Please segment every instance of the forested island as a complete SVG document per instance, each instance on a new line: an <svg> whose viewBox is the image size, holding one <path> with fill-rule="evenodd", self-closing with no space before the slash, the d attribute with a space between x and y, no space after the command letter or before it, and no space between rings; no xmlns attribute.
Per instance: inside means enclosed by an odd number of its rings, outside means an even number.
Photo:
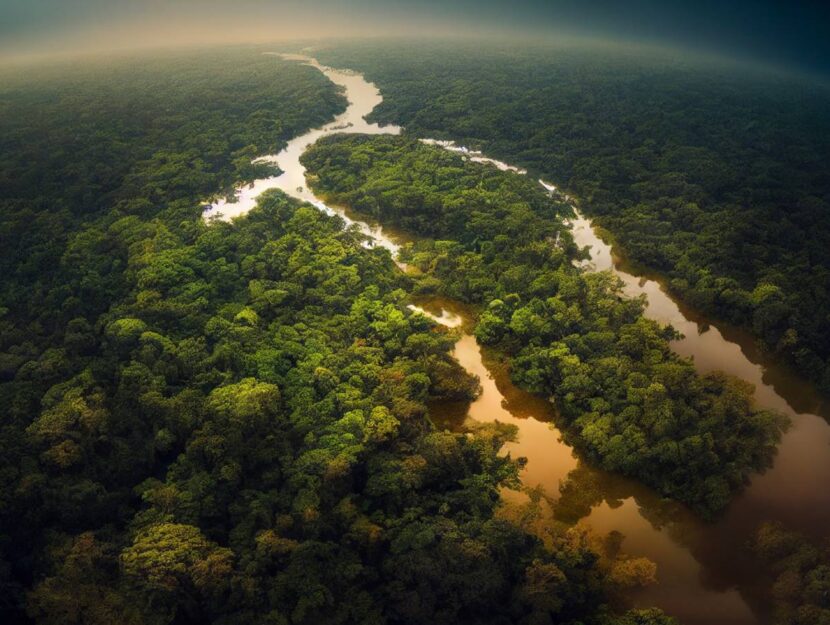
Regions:
<svg viewBox="0 0 830 625"><path fill-rule="evenodd" d="M830 219L830 163L830 89L810 82L744 67L623 49L557 46L507 46L433 42L361 43L330 45L317 54L322 61L360 70L381 87L386 98L371 118L401 124L414 136L451 139L527 169L559 184L579 201L580 207L613 235L629 259L665 276L672 291L700 310L753 331L766 350L785 360L830 393Z"/></svg>
<svg viewBox="0 0 830 625"><path fill-rule="evenodd" d="M321 139L303 157L312 187L334 202L429 238L405 248L400 257L419 271L416 293L439 293L479 307L481 312L475 332L480 344L496 346L510 355L513 379L531 391L553 397L573 443L604 468L634 476L668 496L688 503L707 516L722 510L751 473L769 465L783 425L780 416L753 408L750 390L738 380L718 374L698 377L690 363L678 358L667 345L674 332L642 317L643 301L623 298L613 276L581 272L572 263L581 255L561 222L570 209L551 198L534 180L485 166L410 138L353 136L344 135Z"/></svg>

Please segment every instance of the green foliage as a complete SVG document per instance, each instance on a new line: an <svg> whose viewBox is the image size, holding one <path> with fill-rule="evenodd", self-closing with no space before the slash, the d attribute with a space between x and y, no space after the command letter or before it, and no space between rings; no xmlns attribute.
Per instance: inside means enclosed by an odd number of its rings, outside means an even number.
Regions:
<svg viewBox="0 0 830 625"><path fill-rule="evenodd" d="M204 606L210 599L219 597L229 584L231 573L233 569L233 555L230 549L220 547L205 538L198 528L188 525L169 523L159 523L145 528L121 554L121 567L128 584L134 584L140 593L147 596L150 610L159 610L159 603L169 602L173 606L181 605L192 612L191 618L204 614Z"/></svg>
<svg viewBox="0 0 830 625"><path fill-rule="evenodd" d="M826 545L816 545L804 536L788 530L783 525L776 523L766 523L759 528L753 539L752 546L759 562L769 576L772 587L771 596L775 606L775 625L825 625L830 622L830 552Z"/></svg>
<svg viewBox="0 0 830 625"><path fill-rule="evenodd" d="M112 544L98 540L92 533L83 533L72 539L66 538L54 547L50 556L57 563L55 572L41 581L35 589L28 593L27 609L28 615L35 622L50 625L109 625L117 622L126 625L140 625L147 622L142 616L142 611L133 604L133 597L118 592L109 585L111 572L117 569L117 552Z"/></svg>
<svg viewBox="0 0 830 625"><path fill-rule="evenodd" d="M384 101L372 116L373 120L400 124L414 136L451 139L531 171L569 190L595 222L609 230L631 259L667 277L670 288L690 304L717 317L752 329L766 349L783 357L830 392L830 240L830 98L827 89L784 77L761 75L748 68L660 59L627 50L594 50L579 47L474 45L431 41L427 44L345 43L320 52L321 61L362 71L383 91ZM778 288L774 297L758 297L771 287Z"/></svg>
<svg viewBox="0 0 830 625"><path fill-rule="evenodd" d="M482 344L495 346L512 356L511 375L524 388L554 398L569 441L602 468L634 476L709 516L721 511L754 471L768 467L784 424L783 417L753 408L751 387L721 374L697 375L691 363L673 354L667 341L676 333L642 317L643 301L624 299L619 282L608 273L586 274L571 263L580 255L561 219L568 209L550 198L533 180L464 160L459 156L408 138L342 135L324 138L302 157L313 177L313 186L340 203L371 212L373 217L431 238L404 249L401 257L420 273L420 288L485 306L479 317L475 335ZM426 219L416 197L431 203ZM773 297L766 288L758 297Z"/></svg>
<svg viewBox="0 0 830 625"><path fill-rule="evenodd" d="M233 223L204 224L201 201L257 173L246 164L251 156L277 150L286 138L332 117L344 101L317 71L239 50L190 56L139 59L105 67L4 81L0 95L1 247L0 402L5 412L0 434L0 581L3 585L2 621L57 624L408 623L615 623L605 604L612 577L589 545L560 537L554 549L496 515L501 487L518 485L518 464L499 453L510 432L490 425L469 436L435 431L427 417L426 401L444 398L470 400L479 386L449 355L455 336L405 307L411 282L399 272L386 251L364 248L362 234L343 228L343 222L274 192L263 196L257 209Z"/></svg>
<svg viewBox="0 0 830 625"><path fill-rule="evenodd" d="M332 85L314 69L280 61L251 50L204 51L89 61L83 64L0 69L0 270L6 278L0 285L0 301L3 307L3 380L14 376L14 369L48 344L60 344L67 324L86 324L87 332L112 299L125 296L123 278L130 246L147 245L151 218L158 217L173 231L195 223L205 200L229 189L231 185L263 174L265 169L247 164L256 156L277 151L290 137L324 122L346 105ZM141 282L149 298L179 284L193 282L192 268L180 260L173 249L164 251L144 269ZM137 329L124 318L107 329L115 341L130 340ZM156 245L163 246L167 233L160 233Z"/></svg>

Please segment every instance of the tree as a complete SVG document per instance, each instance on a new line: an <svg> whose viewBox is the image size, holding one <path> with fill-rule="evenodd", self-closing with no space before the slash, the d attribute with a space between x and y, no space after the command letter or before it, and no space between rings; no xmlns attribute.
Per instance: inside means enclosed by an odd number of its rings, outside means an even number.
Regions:
<svg viewBox="0 0 830 625"><path fill-rule="evenodd" d="M160 523L146 528L138 533L132 544L121 553L120 561L123 574L147 600L149 610L158 601L174 613L179 605L186 611L188 618L192 619L208 610L208 603L219 599L229 584L233 566L233 555L231 550L220 546L206 538L198 528L188 525L169 523Z"/></svg>

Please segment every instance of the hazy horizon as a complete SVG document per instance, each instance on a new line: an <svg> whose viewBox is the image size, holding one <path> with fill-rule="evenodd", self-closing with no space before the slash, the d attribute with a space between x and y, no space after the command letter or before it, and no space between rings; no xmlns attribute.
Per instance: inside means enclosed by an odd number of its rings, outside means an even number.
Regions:
<svg viewBox="0 0 830 625"><path fill-rule="evenodd" d="M641 0L626 3L522 0L474 2L467 0L408 2L401 0L309 0L305 2L294 0L175 0L166 3L159 0L74 0L0 0L0 59L6 61L64 54L219 44L262 44L282 41L350 37L486 37L544 41L581 41L666 47L827 78L830 73L828 25L830 9L818 3L738 2L725 7L707 0L695 4Z"/></svg>

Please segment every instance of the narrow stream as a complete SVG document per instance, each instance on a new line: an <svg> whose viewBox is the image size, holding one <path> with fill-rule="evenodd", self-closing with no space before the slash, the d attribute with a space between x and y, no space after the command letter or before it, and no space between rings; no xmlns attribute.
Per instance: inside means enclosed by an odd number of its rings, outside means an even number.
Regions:
<svg viewBox="0 0 830 625"><path fill-rule="evenodd" d="M586 524L601 534L616 530L626 536L622 548L631 555L648 557L658 564L658 583L636 594L633 599L639 605L657 605L687 624L747 625L769 622L769 607L762 579L743 547L760 521L775 519L816 536L823 536L830 525L830 431L827 421L830 411L810 385L759 354L750 335L741 330L717 323L679 305L666 294L659 280L638 276L593 230L589 221L578 214L571 224L577 244L591 248L590 270L610 270L624 282L627 294L648 296L647 316L677 328L685 336L672 344L677 353L694 359L698 371L724 370L755 385L758 405L788 414L794 425L784 436L773 469L755 477L749 487L734 501L720 521L706 525L680 505L660 498L655 492L633 481L596 470L580 461L550 422L554 415L548 402L514 387L500 359L480 349L470 331L471 315L461 304L436 299L417 303L421 310L447 326L461 326L464 331L453 352L463 367L481 378L483 392L473 404L431 406L435 421L450 424L469 419L516 424L519 436L505 451L529 459L521 475L525 486L541 488L563 517ZM237 190L235 201L217 201L206 210L205 218L231 219L252 209L260 192L275 187L330 214L338 214L395 254L407 238L347 216L342 209L327 206L306 187L305 170L298 159L306 148L321 137L339 132L399 135L400 127L369 124L364 119L383 99L377 88L355 72L322 66L314 59L299 55L279 55L315 67L343 89L350 105L331 123L293 139L281 153L260 160L278 165L283 173ZM527 172L449 142L424 140L462 154L470 160L522 175ZM554 186L539 182L553 193Z"/></svg>
<svg viewBox="0 0 830 625"><path fill-rule="evenodd" d="M391 251L396 256L399 245L383 234L380 227L373 227L361 221L352 220L341 211L332 209L314 195L306 186L305 171L299 160L308 147L324 136L341 132L365 134L400 134L402 128L390 125L382 127L366 122L364 118L383 100L377 87L363 79L362 75L346 70L339 70L319 64L316 59L296 54L277 54L283 60L302 62L319 70L335 84L341 87L348 100L347 109L330 123L292 139L283 150L276 155L270 155L259 158L254 162L276 165L283 171L280 175L256 180L252 183L237 189L231 201L223 199L211 204L204 214L205 219L217 218L228 220L246 213L256 206L258 196L266 190L276 188L295 198L313 205L329 214L340 214L348 224L355 224L367 235Z"/></svg>

